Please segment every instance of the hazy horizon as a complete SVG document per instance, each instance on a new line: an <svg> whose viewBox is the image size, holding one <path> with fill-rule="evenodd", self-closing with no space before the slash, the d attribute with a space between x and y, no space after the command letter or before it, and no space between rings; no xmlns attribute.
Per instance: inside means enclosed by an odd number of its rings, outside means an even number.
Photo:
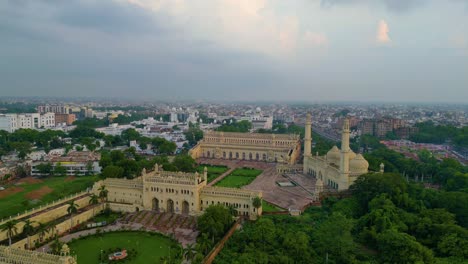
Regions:
<svg viewBox="0 0 468 264"><path fill-rule="evenodd" d="M56 2L47 0L27 1L8 0L0 2L0 92L1 97L92 97L142 100L255 102L354 103L468 103L468 2L461 0L438 1L434 0L301 0L294 1L266 0L231 0L215 1L181 0L73 0Z"/></svg>

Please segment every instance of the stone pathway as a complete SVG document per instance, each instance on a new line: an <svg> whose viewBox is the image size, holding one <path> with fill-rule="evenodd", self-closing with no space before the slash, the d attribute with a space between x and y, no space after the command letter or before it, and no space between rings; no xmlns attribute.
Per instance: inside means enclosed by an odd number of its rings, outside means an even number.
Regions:
<svg viewBox="0 0 468 264"><path fill-rule="evenodd" d="M208 186L214 186L216 183L220 181L228 175L237 168L232 167L234 168L231 168L227 171L219 176L211 182L206 185Z"/></svg>

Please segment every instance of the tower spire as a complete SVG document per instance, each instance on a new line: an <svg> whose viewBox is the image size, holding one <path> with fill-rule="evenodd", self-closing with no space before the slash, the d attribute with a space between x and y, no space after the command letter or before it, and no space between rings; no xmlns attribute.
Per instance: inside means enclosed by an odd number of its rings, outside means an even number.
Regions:
<svg viewBox="0 0 468 264"><path fill-rule="evenodd" d="M307 113L306 117L305 128L304 147L304 156L306 157L310 157L311 155L311 140L312 142L311 133L312 119L310 113Z"/></svg>
<svg viewBox="0 0 468 264"><path fill-rule="evenodd" d="M349 156L350 150L349 143L350 133L349 122L348 118L345 118L343 125L342 136L340 162L340 170L341 174L343 174L347 175L349 172Z"/></svg>

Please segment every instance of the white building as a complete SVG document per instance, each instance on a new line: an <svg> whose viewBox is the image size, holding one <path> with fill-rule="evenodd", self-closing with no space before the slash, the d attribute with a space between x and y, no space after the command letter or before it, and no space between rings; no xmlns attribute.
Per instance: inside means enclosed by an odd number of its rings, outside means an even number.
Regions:
<svg viewBox="0 0 468 264"><path fill-rule="evenodd" d="M9 132L13 132L18 129L29 129L50 128L55 127L55 113L47 113L43 114L35 113L23 113L21 114L10 114L0 115L0 130L4 130Z"/></svg>

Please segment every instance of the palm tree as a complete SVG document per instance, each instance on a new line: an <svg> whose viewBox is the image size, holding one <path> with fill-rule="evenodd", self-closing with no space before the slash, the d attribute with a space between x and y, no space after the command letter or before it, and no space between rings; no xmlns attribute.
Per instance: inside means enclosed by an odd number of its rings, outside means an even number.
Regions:
<svg viewBox="0 0 468 264"><path fill-rule="evenodd" d="M258 210L262 205L262 199L259 197L255 197L253 200L253 205L257 210L256 212L258 216Z"/></svg>
<svg viewBox="0 0 468 264"><path fill-rule="evenodd" d="M107 190L105 185L101 185L99 188L99 198L101 198L101 202L105 202L103 201L107 200L108 190Z"/></svg>
<svg viewBox="0 0 468 264"><path fill-rule="evenodd" d="M17 234L17 228L16 226L18 222L17 220L11 220L5 223L0 227L1 231L6 231L9 241L9 246L11 246L11 240L13 236Z"/></svg>
<svg viewBox="0 0 468 264"><path fill-rule="evenodd" d="M195 257L196 251L193 245L194 244L188 244L184 250L184 256L187 260L191 261Z"/></svg>
<svg viewBox="0 0 468 264"><path fill-rule="evenodd" d="M95 205L99 203L99 197L97 195L93 194L90 197L89 204L91 205ZM95 215L95 206L93 206L93 218Z"/></svg>
<svg viewBox="0 0 468 264"><path fill-rule="evenodd" d="M69 202L68 205L67 211L70 216L70 231L71 231L73 224L73 214L75 214L78 210L78 206L75 202L74 200L73 200Z"/></svg>
<svg viewBox="0 0 468 264"><path fill-rule="evenodd" d="M42 242L46 234L50 232L50 227L47 225L43 223L39 223L37 229L39 236L39 240Z"/></svg>
<svg viewBox="0 0 468 264"><path fill-rule="evenodd" d="M34 232L34 226L32 224L36 221L32 221L28 219L24 221L24 224L22 233L27 236L27 246L29 250L31 248L30 239L30 234L31 236Z"/></svg>
<svg viewBox="0 0 468 264"><path fill-rule="evenodd" d="M212 246L212 242L210 239L208 234L206 233L202 233L198 240L197 245L197 250L203 254L207 254L210 250Z"/></svg>

